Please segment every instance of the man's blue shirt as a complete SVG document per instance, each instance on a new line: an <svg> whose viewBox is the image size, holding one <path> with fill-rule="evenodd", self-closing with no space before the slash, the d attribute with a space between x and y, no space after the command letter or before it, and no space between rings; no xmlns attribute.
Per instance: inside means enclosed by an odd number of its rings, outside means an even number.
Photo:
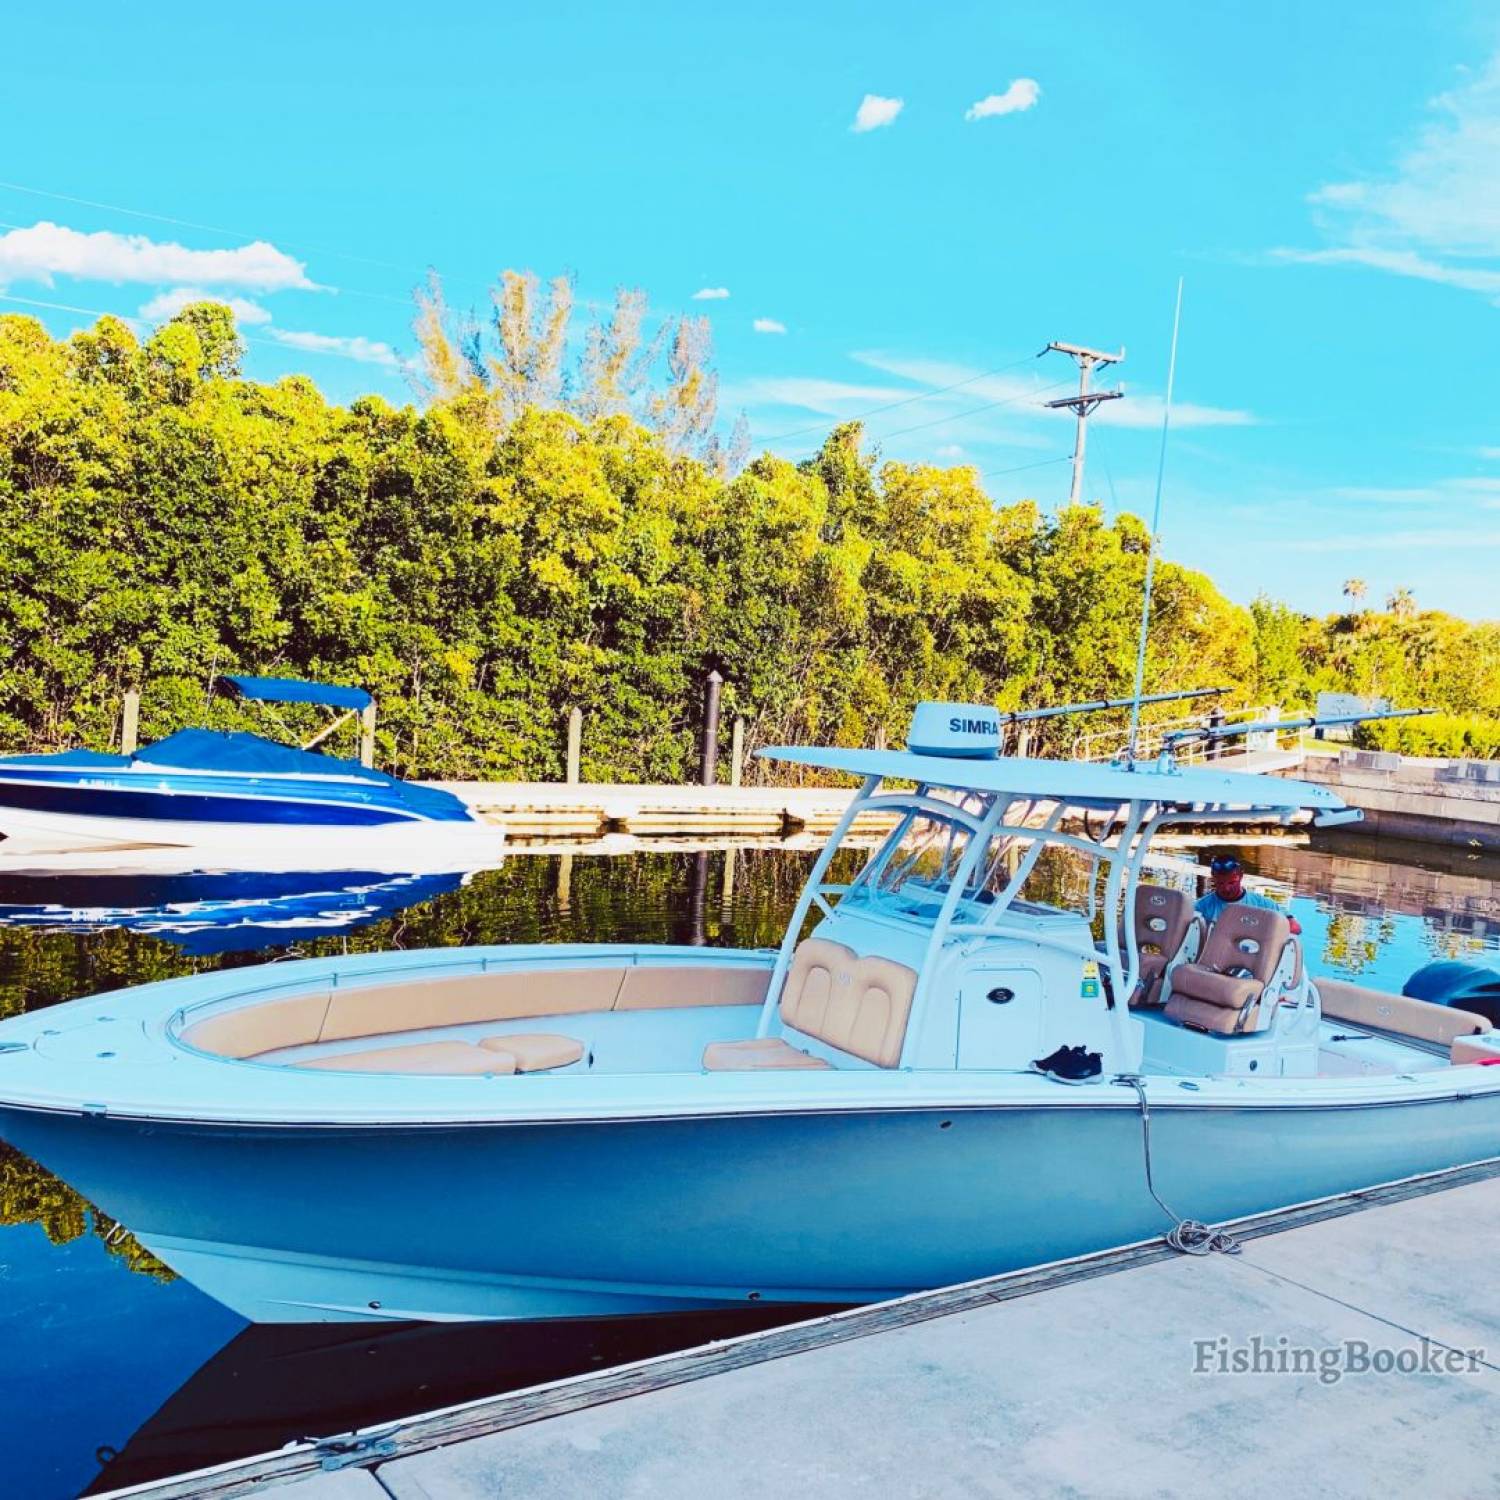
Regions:
<svg viewBox="0 0 1500 1500"><path fill-rule="evenodd" d="M1226 901L1211 890L1195 903L1195 911L1207 921L1211 923L1217 920L1227 906L1244 905L1273 911L1282 912L1281 908L1269 898L1254 891L1246 889L1237 901Z"/></svg>

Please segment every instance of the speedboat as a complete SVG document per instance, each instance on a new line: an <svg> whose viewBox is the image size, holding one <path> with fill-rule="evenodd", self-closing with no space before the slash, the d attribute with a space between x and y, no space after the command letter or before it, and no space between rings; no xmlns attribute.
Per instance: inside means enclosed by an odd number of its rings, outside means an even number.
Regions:
<svg viewBox="0 0 1500 1500"><path fill-rule="evenodd" d="M775 952L632 945L493 946L324 958L193 976L92 997L0 1023L0 1134L78 1188L196 1286L253 1321L540 1319L782 1303L860 1303L1160 1237L1195 1245L1189 1229L1499 1155L1500 1037L1480 1014L1313 976L1283 914L1235 903L1206 931L1186 893L1142 877L1152 840L1175 827L1352 820L1335 792L1294 780L1125 758L1109 765L1002 756L994 711L969 705L923 704L904 749L782 748L771 758L860 779L848 810L814 863ZM870 853L859 834L873 823L883 836Z"/></svg>
<svg viewBox="0 0 1500 1500"><path fill-rule="evenodd" d="M0 858L86 851L192 847L224 855L274 850L276 869L288 868L281 853L301 846L319 868L353 868L381 847L398 851L419 842L413 833L468 834L475 845L497 843L501 835L451 792L399 780L353 760L288 746L252 733L189 727L128 755L82 750L0 757ZM246 700L326 704L355 714L369 708L373 699L364 689L283 679L226 675L217 684Z"/></svg>

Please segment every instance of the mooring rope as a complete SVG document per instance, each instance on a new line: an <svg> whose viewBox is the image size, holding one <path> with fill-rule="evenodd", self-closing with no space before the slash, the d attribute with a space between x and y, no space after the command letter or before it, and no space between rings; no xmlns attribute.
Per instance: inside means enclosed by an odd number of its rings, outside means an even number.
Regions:
<svg viewBox="0 0 1500 1500"><path fill-rule="evenodd" d="M1164 1240L1169 1247L1184 1254L1202 1256L1212 1253L1240 1254L1242 1246L1232 1235L1196 1220L1181 1217L1168 1206L1157 1191L1154 1182L1149 1104L1143 1082L1137 1074L1118 1074L1113 1081L1131 1086L1135 1091L1139 1101L1142 1121L1146 1185L1155 1202L1173 1223L1173 1227L1165 1233Z"/></svg>

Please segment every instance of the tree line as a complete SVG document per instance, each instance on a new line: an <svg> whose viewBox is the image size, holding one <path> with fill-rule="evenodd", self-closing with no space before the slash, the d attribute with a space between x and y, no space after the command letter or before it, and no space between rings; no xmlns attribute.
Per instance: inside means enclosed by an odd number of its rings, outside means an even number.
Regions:
<svg viewBox="0 0 1500 1500"><path fill-rule="evenodd" d="M871 453L857 423L835 426L812 459L746 458L744 433L721 443L707 325L685 318L648 332L643 299L625 292L568 358L569 289L507 275L491 323L453 318L434 282L418 298L421 400L397 406L377 395L331 404L308 377L249 381L231 312L217 303L192 304L142 340L118 318L56 340L33 317L0 317L0 751L116 744L123 691L141 689L144 739L199 721L305 734L317 712L210 703L213 676L235 669L364 684L379 700L377 764L404 776L550 779L561 775L567 711L584 709L583 775L594 780L683 780L695 767L704 674L724 674L726 716L744 715L750 743L900 741L914 701L927 696L1031 707L1129 692L1149 535L1136 517L989 496L973 468L910 464ZM1317 620L1263 598L1248 610L1229 602L1201 572L1159 564L1146 672L1149 691L1222 684L1242 703L1306 704L1323 687L1429 702L1476 725L1500 717L1500 630L1429 611L1342 611ZM1053 722L1046 748L1065 751L1078 725Z"/></svg>

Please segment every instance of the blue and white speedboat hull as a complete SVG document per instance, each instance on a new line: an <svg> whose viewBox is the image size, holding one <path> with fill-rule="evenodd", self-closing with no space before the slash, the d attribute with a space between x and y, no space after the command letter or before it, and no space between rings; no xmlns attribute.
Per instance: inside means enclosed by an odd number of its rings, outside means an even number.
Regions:
<svg viewBox="0 0 1500 1500"><path fill-rule="evenodd" d="M312 850L319 861L352 867L384 850L390 858L434 840L496 846L502 835L449 792L396 779L353 762L282 746L254 735L190 729L128 756L82 751L0 758L0 857L135 848L191 848L243 856L258 851Z"/></svg>

